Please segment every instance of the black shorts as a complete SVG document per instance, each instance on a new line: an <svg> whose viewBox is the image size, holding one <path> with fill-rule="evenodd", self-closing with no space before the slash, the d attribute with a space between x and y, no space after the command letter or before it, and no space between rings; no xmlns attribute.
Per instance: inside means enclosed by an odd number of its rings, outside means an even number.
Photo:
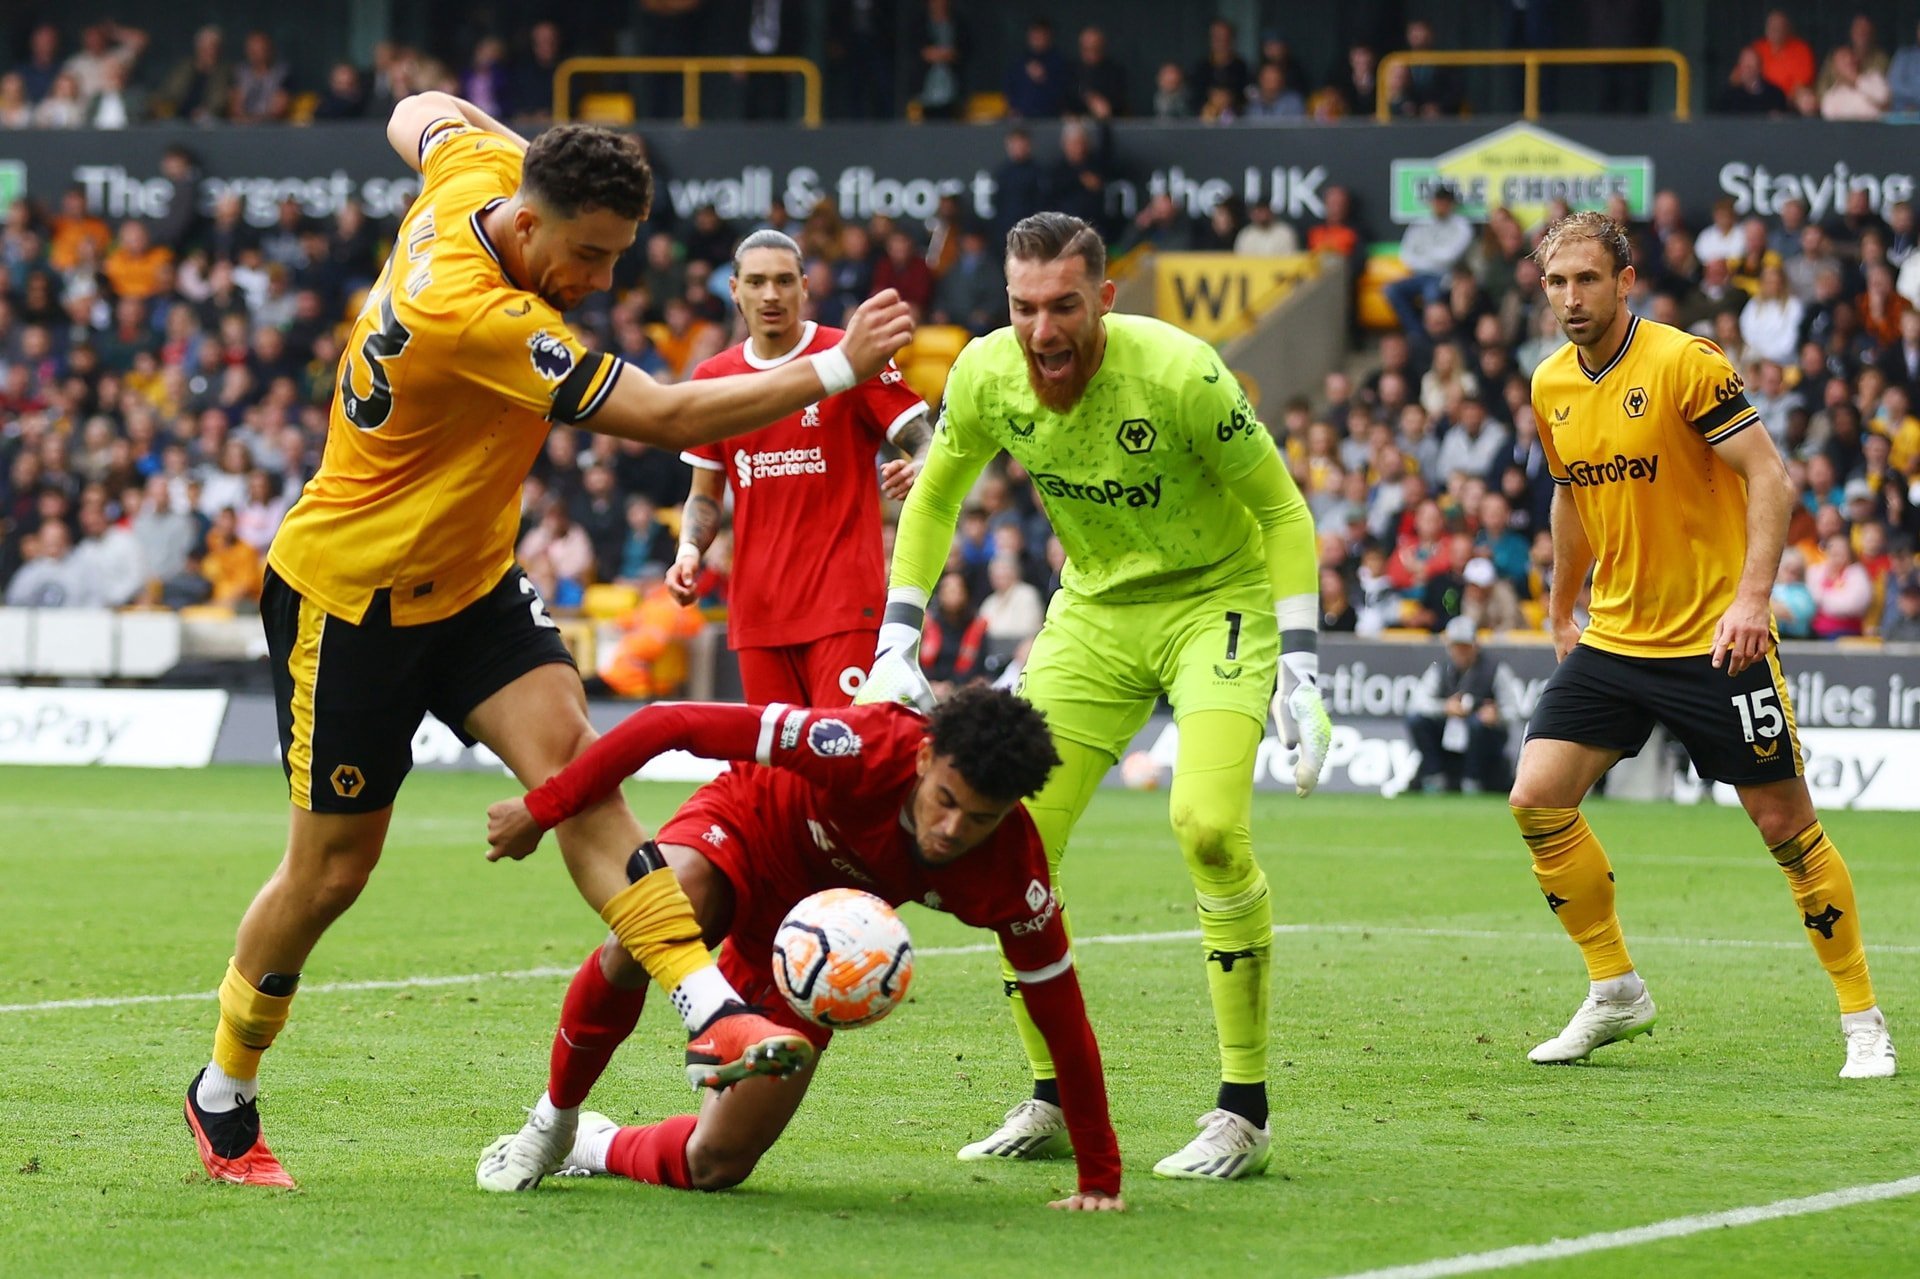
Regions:
<svg viewBox="0 0 1920 1279"><path fill-rule="evenodd" d="M1733 677L1712 666L1710 655L1669 658L1627 657L1577 644L1551 675L1528 724L1527 737L1566 740L1637 755L1657 721L1685 746L1700 777L1739 786L1765 784L1803 775L1803 763L1789 693L1775 652Z"/></svg>
<svg viewBox="0 0 1920 1279"><path fill-rule="evenodd" d="M314 812L357 813L376 811L391 804L412 763L412 741L425 713L431 712L471 746L462 724L474 707L527 671L551 663L572 663L572 657L524 573L516 566L488 593L446 619L414 626L393 626L387 591L378 592L359 625L328 614L268 568L260 603L272 670L282 759L294 804Z"/></svg>

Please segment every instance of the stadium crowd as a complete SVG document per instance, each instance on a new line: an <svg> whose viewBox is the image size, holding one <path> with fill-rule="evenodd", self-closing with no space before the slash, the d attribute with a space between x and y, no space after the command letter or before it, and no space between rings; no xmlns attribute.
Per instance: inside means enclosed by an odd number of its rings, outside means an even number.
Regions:
<svg viewBox="0 0 1920 1279"><path fill-rule="evenodd" d="M627 24L572 31L550 18L497 30L481 17L435 48L380 41L366 65L343 60L303 79L264 29L247 30L235 42L218 24L199 27L186 54L169 64L148 56L148 32L110 19L64 28L50 20L29 26L0 77L0 128L119 128L156 118L249 124L378 118L407 93L436 88L459 94L499 118L535 123L549 117L559 65L572 55L801 56L813 48L802 0L758 0L750 7L713 0L641 0ZM950 0L921 0L898 8L865 0L834 0L823 37L827 114L833 118L970 117L1199 120L1219 124L1370 118L1382 87L1394 119L1430 118L1500 107L1452 67L1379 65L1387 53L1441 51L1445 45L1434 23L1418 18L1347 47L1333 64L1311 74L1284 31L1267 28L1248 41L1225 17L1211 20L1203 47L1148 67L1122 65L1106 29L1094 24L1064 37L1043 12L1032 15L1015 55L998 66L983 50L965 6ZM1890 52L1869 16L1854 16L1846 38L1820 56L1777 8L1747 44L1734 46L1731 73L1709 96L1713 112L1858 120L1920 112L1920 36ZM1503 32L1505 47L1638 47L1661 43L1658 5L1620 2L1572 16L1538 0L1510 5ZM765 77L714 85L702 114L778 120L790 111L788 86ZM1630 69L1611 74L1583 109L1646 110L1645 72ZM632 103L638 119L676 119L682 110L681 82L669 75L643 87ZM582 76L574 93L593 92L603 81Z"/></svg>
<svg viewBox="0 0 1920 1279"><path fill-rule="evenodd" d="M319 462L346 323L378 271L393 232L351 205L315 224L290 200L272 228L249 227L234 196L201 217L193 198L173 199L169 219L108 225L72 190L54 201L16 200L0 228L0 590L9 604L252 604L273 530ZM1550 570L1549 479L1529 401L1528 375L1562 339L1527 256L1539 231L1497 208L1483 226L1468 222L1444 190L1399 243L1407 277L1387 290L1401 329L1356 339L1356 356L1311 400L1261 406L1316 516L1322 544L1322 592L1327 630L1441 629L1463 614L1492 632L1538 628ZM1879 211L1856 189L1838 217L1818 225L1792 200L1774 218L1740 218L1731 200L1694 219L1665 191L1631 227L1639 276L1630 302L1637 313L1710 336L1730 354L1801 495L1774 599L1783 636L1920 640L1920 514L1920 260L1911 205ZM896 287L928 321L982 333L1005 322L998 242L1006 224L1039 208L1063 208L1101 224L1116 248L1335 253L1358 261L1373 237L1347 191L1328 188L1324 219L1303 226L1229 198L1200 220L1157 198L1125 225L1108 222L1101 188L1121 162L1098 118L1060 123L1060 162L1040 163L1027 124L1008 128L997 225L976 225L950 200L927 222L843 219L831 200L763 222L793 234L806 250L811 317L831 325L873 290ZM556 609L576 607L592 582L654 583L670 558L689 471L674 455L559 429L527 484L521 557ZM929 619L926 662L942 682L991 673L1033 635L1063 559L1028 477L1011 463L991 470L974 495ZM706 207L680 222L663 200L614 284L571 317L586 341L670 380L742 336L726 292L732 246L746 231ZM88 30L82 55L125 70L142 38L106 23ZM194 155L176 146L161 164L167 180L190 191L200 176ZM729 545L714 546L702 597L723 600ZM179 76L214 111L221 77ZM72 67L36 45L37 65Z"/></svg>

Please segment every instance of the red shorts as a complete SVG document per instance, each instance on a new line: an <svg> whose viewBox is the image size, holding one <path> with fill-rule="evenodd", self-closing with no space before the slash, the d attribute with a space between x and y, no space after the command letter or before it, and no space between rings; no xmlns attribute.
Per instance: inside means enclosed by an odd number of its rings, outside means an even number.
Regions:
<svg viewBox="0 0 1920 1279"><path fill-rule="evenodd" d="M730 771L697 791L656 834L656 843L684 846L701 854L728 878L734 893L734 914L717 963L722 973L745 1000L764 1009L773 1021L804 1034L817 1049L825 1049L833 1033L797 1015L773 982L771 958L774 935L789 909L814 889L798 860L784 857L784 850L772 844L753 817L752 803L738 774Z"/></svg>
<svg viewBox="0 0 1920 1279"><path fill-rule="evenodd" d="M779 702L801 706L834 707L850 704L875 656L878 628L838 632L804 644L778 647L743 647L736 651L746 702L756 704Z"/></svg>

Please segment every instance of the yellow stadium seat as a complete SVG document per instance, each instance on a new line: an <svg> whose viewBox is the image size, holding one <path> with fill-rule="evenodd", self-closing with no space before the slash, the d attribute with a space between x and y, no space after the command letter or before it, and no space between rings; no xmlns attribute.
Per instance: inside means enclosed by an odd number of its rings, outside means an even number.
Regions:
<svg viewBox="0 0 1920 1279"><path fill-rule="evenodd" d="M204 603L183 606L177 612L183 622L217 622L234 620L236 615L233 607L229 604Z"/></svg>
<svg viewBox="0 0 1920 1279"><path fill-rule="evenodd" d="M617 92L588 93L582 97L573 118L580 122L608 126L623 126L632 124L635 119L635 105L631 95Z"/></svg>
<svg viewBox="0 0 1920 1279"><path fill-rule="evenodd" d="M1409 273L1396 252L1369 254L1357 285L1355 303L1358 320L1363 327L1376 331L1399 331L1399 319L1385 297L1384 289L1388 283L1406 277Z"/></svg>
<svg viewBox="0 0 1920 1279"><path fill-rule="evenodd" d="M976 92L968 96L963 113L965 121L972 123L987 123L1001 120L1007 115L1008 105L1004 94L996 92Z"/></svg>
<svg viewBox="0 0 1920 1279"><path fill-rule="evenodd" d="M582 610L587 617L595 621L608 621L618 618L638 606L640 596L637 590L631 586L617 583L596 583L585 588Z"/></svg>

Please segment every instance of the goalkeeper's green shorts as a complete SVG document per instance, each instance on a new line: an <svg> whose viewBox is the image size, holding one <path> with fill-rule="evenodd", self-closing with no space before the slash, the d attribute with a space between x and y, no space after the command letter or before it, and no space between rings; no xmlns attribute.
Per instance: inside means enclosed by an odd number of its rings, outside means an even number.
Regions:
<svg viewBox="0 0 1920 1279"><path fill-rule="evenodd" d="M1263 575L1257 582L1235 585L1186 599L1125 604L1098 603L1062 590L1054 596L1020 679L1018 693L1044 712L1055 735L1120 758L1151 715L1159 695L1166 694L1177 718L1202 710L1238 710L1265 724L1276 683L1280 641L1269 586Z"/></svg>

